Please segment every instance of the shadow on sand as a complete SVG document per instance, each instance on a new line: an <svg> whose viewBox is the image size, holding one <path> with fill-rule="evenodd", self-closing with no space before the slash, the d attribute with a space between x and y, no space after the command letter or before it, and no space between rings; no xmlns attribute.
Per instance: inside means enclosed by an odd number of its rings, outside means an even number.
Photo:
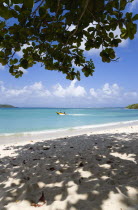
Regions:
<svg viewBox="0 0 138 210"><path fill-rule="evenodd" d="M72 137L27 144L23 146L15 145L5 147L5 153L8 149L8 152L12 151L10 156L6 156L0 158L0 209L2 210L35 209L31 205L31 203L37 203L42 194L43 194L47 202L48 203L38 209L59 210L127 210L134 210L138 209L138 168L137 164L138 160L138 134L123 134L101 134L87 136L87 135Z"/></svg>

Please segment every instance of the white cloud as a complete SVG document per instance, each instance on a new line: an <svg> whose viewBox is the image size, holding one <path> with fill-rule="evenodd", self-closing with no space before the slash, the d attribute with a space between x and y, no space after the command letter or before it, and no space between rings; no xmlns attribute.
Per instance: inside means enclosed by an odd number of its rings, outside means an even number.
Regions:
<svg viewBox="0 0 138 210"><path fill-rule="evenodd" d="M50 90L47 89L45 85L41 82L36 82L33 84L18 88L8 87L0 80L0 104L6 103L11 104L18 106L25 106L58 107L92 107L99 106L97 107L108 106L125 106L131 103L136 103L138 100L138 91L126 91L116 83L112 84L106 83L100 88L94 89L96 88L92 87L86 92L85 87L78 85L76 80L70 82L70 84L66 87L58 83Z"/></svg>
<svg viewBox="0 0 138 210"><path fill-rule="evenodd" d="M100 55L98 54L102 51L102 47L101 45L99 49L96 49L94 48L88 51L85 51L87 55ZM121 43L119 43L119 47L124 47L128 46L129 42L129 39L123 40L125 39L121 39ZM112 31L116 37L117 34L118 38L120 38L121 33L119 27L116 27L118 28L114 31ZM81 49L85 50L83 49L85 49L85 45L86 41L84 39L81 46Z"/></svg>
<svg viewBox="0 0 138 210"><path fill-rule="evenodd" d="M54 90L53 94L56 96L61 97L71 97L69 96L73 97L71 96L76 97L84 97L86 94L85 88L81 86L75 86L75 85L77 81L78 80L73 80L69 86L65 88L64 88L59 84L58 84L54 86Z"/></svg>
<svg viewBox="0 0 138 210"><path fill-rule="evenodd" d="M0 81L0 97L2 93L3 94L5 91L5 89L3 81Z"/></svg>
<svg viewBox="0 0 138 210"><path fill-rule="evenodd" d="M98 96L97 92L93 89L95 88L91 88L90 91L90 95L96 98L98 97Z"/></svg>
<svg viewBox="0 0 138 210"><path fill-rule="evenodd" d="M96 54L94 55L99 54L102 49L102 47L101 47L98 49L94 48L88 51L85 51L85 53L90 55L94 54ZM79 48L83 50L85 50L85 46L86 40L87 38L84 36L83 40L80 47ZM76 26L72 24L68 29L69 31L73 31L76 27ZM89 27L95 27L96 22L94 22L94 24L91 23L90 24L87 28L83 29L86 30L86 32Z"/></svg>
<svg viewBox="0 0 138 210"><path fill-rule="evenodd" d="M23 50L26 49L26 48L31 46L31 41L29 45L28 44L24 44L21 48L21 50L15 53L20 57L24 56L23 55Z"/></svg>
<svg viewBox="0 0 138 210"><path fill-rule="evenodd" d="M72 25L68 27L67 29L68 31L72 31L77 27L75 25L71 24Z"/></svg>
<svg viewBox="0 0 138 210"><path fill-rule="evenodd" d="M135 10L138 4L138 0L134 0L130 5L129 11L131 11Z"/></svg>
<svg viewBox="0 0 138 210"><path fill-rule="evenodd" d="M127 47L129 43L129 39L124 40L124 38L120 44L119 42L119 47Z"/></svg>
<svg viewBox="0 0 138 210"><path fill-rule="evenodd" d="M130 92L124 93L124 96L127 97L131 97L138 98L138 92L133 91L135 92Z"/></svg>
<svg viewBox="0 0 138 210"><path fill-rule="evenodd" d="M98 54L102 51L102 47L101 45L99 49L93 48L88 51L85 50L85 46L86 41L85 40L84 38L83 41L81 44L80 49L84 50L86 51L84 52L88 55L100 55Z"/></svg>
<svg viewBox="0 0 138 210"><path fill-rule="evenodd" d="M109 85L109 83L108 83L104 84L104 85L102 89L104 94L108 96L112 96L110 95L114 96L115 94L115 96L119 94L120 88L116 83L112 85Z"/></svg>
<svg viewBox="0 0 138 210"><path fill-rule="evenodd" d="M49 97L51 95L50 91L49 91L43 86L41 82L37 82L32 85L28 86L24 86L23 88L9 88L5 87L3 82L0 82L0 96L1 100L10 102L10 100L12 104L12 102L19 103L25 101L27 102L28 100L35 99L36 101L40 99L40 98L44 98L42 99Z"/></svg>
<svg viewBox="0 0 138 210"><path fill-rule="evenodd" d="M119 47L126 47L129 43L129 39L124 40L126 39L121 39L122 41L123 42L119 43ZM119 27L117 27L117 28L114 32L113 30L114 35L116 35L120 38L121 33Z"/></svg>
<svg viewBox="0 0 138 210"><path fill-rule="evenodd" d="M110 83L105 83L102 88L94 90L96 89L92 88L90 89L90 93L91 97L95 99L96 102L99 102L104 103L108 101L109 102L114 101L114 99L116 104L116 100L118 102L120 102L122 95L122 88L117 85L116 83L112 85L108 84Z"/></svg>
<svg viewBox="0 0 138 210"><path fill-rule="evenodd" d="M61 105L66 103L62 103L68 101L68 99L73 97L75 101L75 98L80 99L86 95L86 92L84 87L77 85L76 84L77 80L75 80L70 83L70 85L66 87L61 87L63 86L59 84L55 85L51 91L46 88L42 83L43 82L35 82L34 84L25 86L20 88L6 87L2 81L0 81L0 103L4 103L13 104L17 106L56 106L57 103L61 104Z"/></svg>
<svg viewBox="0 0 138 210"><path fill-rule="evenodd" d="M114 106L125 105L131 103L136 103L138 100L138 92L134 91L130 92L128 91L124 91L124 89L117 84L115 83L111 85L109 83L105 83L102 88L97 89L91 88L90 91L91 98L94 102L95 103L99 105L102 104L108 106Z"/></svg>
<svg viewBox="0 0 138 210"><path fill-rule="evenodd" d="M81 42L81 46L79 48L86 51L85 52L86 55L99 55L99 54L102 50L102 46L99 47L99 49L93 48L88 51L85 50L85 45L87 39L84 35L83 41ZM119 47L125 47L129 44L129 40L127 40L129 39L125 40L123 38L121 43L119 43ZM121 33L119 27L116 27L118 28L114 31L112 31L116 37L116 34L120 39L120 35ZM92 25L92 22L89 26L89 27L85 28L86 32L88 28L91 27L96 27L96 23L97 24L95 21ZM75 28L74 24L73 26L72 24L68 29L69 31L73 31Z"/></svg>
<svg viewBox="0 0 138 210"><path fill-rule="evenodd" d="M29 72L25 69L21 67L18 69L20 70L25 74Z"/></svg>

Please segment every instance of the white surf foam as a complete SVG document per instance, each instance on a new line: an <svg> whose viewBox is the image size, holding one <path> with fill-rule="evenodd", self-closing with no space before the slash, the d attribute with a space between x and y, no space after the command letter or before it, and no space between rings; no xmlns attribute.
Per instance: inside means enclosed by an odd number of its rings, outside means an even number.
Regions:
<svg viewBox="0 0 138 210"><path fill-rule="evenodd" d="M109 123L100 124L96 124L80 126L71 127L67 128L55 129L48 130L34 131L23 132L15 133L2 133L1 132L0 137L4 136L11 137L9 136L14 136L18 137L21 136L25 136L30 135L30 136L42 134L50 134L61 133L73 130L77 130L92 129L107 127L118 126L123 126L133 124L138 124L138 120L132 120L130 121L125 121Z"/></svg>

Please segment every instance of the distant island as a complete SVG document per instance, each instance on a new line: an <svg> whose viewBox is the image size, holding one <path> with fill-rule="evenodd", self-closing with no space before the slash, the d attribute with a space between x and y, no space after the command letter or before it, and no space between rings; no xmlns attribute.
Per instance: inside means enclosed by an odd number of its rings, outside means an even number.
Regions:
<svg viewBox="0 0 138 210"><path fill-rule="evenodd" d="M128 109L138 109L138 104L133 104L126 107Z"/></svg>
<svg viewBox="0 0 138 210"><path fill-rule="evenodd" d="M11 105L4 104L0 104L0 108L17 108Z"/></svg>

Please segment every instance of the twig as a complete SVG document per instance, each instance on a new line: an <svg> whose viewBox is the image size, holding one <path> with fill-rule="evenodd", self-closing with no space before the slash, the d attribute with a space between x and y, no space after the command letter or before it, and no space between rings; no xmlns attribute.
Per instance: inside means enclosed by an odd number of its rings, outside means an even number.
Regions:
<svg viewBox="0 0 138 210"><path fill-rule="evenodd" d="M41 6L44 2L46 0L42 0L42 1L39 5L34 11L32 14L33 15L35 15L36 12Z"/></svg>
<svg viewBox="0 0 138 210"><path fill-rule="evenodd" d="M115 61L115 62L119 60L121 58L119 57L113 60L110 61Z"/></svg>
<svg viewBox="0 0 138 210"><path fill-rule="evenodd" d="M57 16L59 10L60 4L60 0L58 0L58 3L56 12L56 16L55 17Z"/></svg>
<svg viewBox="0 0 138 210"><path fill-rule="evenodd" d="M79 24L88 6L89 0L87 0L83 11L82 14L81 14L79 19L75 30L69 37L66 43L67 46L69 39L73 36L74 36L78 29Z"/></svg>

